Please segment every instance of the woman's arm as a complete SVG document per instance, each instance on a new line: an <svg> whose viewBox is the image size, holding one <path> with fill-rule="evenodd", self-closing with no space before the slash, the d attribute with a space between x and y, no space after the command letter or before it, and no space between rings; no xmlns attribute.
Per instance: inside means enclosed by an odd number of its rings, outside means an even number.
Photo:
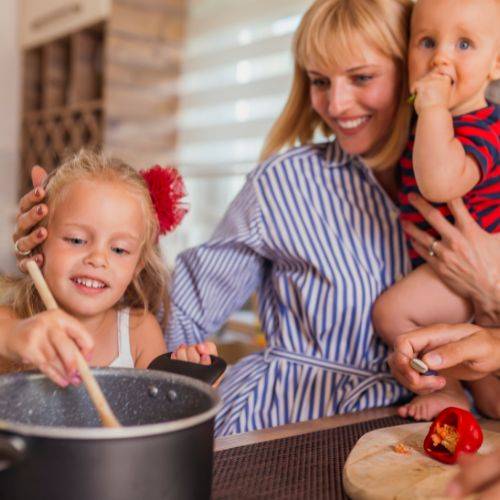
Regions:
<svg viewBox="0 0 500 500"><path fill-rule="evenodd" d="M500 234L490 234L483 230L471 216L461 199L452 200L448 205L455 220L455 225L448 222L439 211L418 195L410 195L410 201L429 223L441 236L440 241L434 245L435 254L431 256L429 250L435 238L410 223L404 223L404 229L412 239L413 246L417 252L452 290L471 301L475 312L475 322L482 325L500 325Z"/></svg>
<svg viewBox="0 0 500 500"><path fill-rule="evenodd" d="M261 213L252 180L250 178L230 206L226 214L216 230L213 237L206 243L183 252L176 258L169 323L166 333L166 341L169 350L175 350L182 344L199 344L210 334L216 332L233 312L241 307L262 280L265 260L265 251L261 233Z"/></svg>

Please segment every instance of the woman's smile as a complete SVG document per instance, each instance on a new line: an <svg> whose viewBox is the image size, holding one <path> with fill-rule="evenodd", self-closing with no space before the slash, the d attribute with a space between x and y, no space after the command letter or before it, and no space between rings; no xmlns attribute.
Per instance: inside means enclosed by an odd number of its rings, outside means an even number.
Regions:
<svg viewBox="0 0 500 500"><path fill-rule="evenodd" d="M349 135L353 135L357 133L366 126L371 117L369 116L360 116L362 117L340 118L335 119L337 126L341 133Z"/></svg>

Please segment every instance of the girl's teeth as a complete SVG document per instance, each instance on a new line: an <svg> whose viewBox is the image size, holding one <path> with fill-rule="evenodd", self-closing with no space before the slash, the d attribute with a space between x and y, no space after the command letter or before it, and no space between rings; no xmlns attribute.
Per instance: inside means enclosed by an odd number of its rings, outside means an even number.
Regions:
<svg viewBox="0 0 500 500"><path fill-rule="evenodd" d="M79 284L83 285L89 288L103 288L106 286L101 282L95 280L79 278L75 278L75 282Z"/></svg>
<svg viewBox="0 0 500 500"><path fill-rule="evenodd" d="M363 123L368 120L368 117L363 117L358 119L350 120L344 120L346 121L337 120L339 124L342 128L348 129L352 129L357 127Z"/></svg>

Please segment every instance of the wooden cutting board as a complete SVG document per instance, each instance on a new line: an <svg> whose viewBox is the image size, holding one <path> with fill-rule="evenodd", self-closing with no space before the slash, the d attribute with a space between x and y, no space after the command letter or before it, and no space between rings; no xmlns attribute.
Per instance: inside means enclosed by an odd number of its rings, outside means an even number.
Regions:
<svg viewBox="0 0 500 500"><path fill-rule="evenodd" d="M458 471L458 465L446 465L428 457L423 450L423 442L430 426L430 422L410 424L380 429L367 433L360 438L346 460L343 473L343 484L347 493L352 500L425 499L442 499L447 498L444 494L445 488L449 481ZM500 434L483 429L484 441L479 453L485 454L500 446ZM408 455L396 453L393 446L401 442L410 450Z"/></svg>

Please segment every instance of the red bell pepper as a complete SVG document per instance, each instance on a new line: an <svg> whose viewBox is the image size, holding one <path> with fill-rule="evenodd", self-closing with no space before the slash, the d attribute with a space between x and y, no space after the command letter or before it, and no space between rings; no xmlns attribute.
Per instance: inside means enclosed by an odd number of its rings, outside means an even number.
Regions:
<svg viewBox="0 0 500 500"><path fill-rule="evenodd" d="M448 407L439 413L431 425L428 433L424 441L424 450L431 457L441 462L449 464L455 463L461 453L474 453L479 449L483 441L483 434L480 425L469 411L454 407Z"/></svg>

